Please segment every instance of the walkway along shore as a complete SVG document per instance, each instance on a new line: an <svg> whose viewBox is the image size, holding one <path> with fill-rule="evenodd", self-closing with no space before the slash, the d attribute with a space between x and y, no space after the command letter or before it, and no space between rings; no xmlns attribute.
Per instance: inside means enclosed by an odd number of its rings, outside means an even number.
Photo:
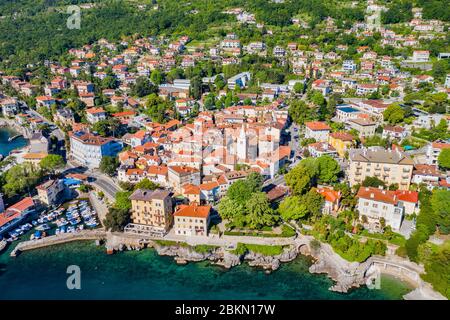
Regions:
<svg viewBox="0 0 450 320"><path fill-rule="evenodd" d="M340 292L346 292L350 289L371 283L374 278L380 274L389 274L411 284L415 289L403 297L412 300L448 300L443 296L434 290L431 285L421 279L420 274L424 272L423 267L410 261L394 255L380 256L374 256L362 263L347 261L334 252L331 246L325 243L315 250L311 248L310 242L314 237L301 235L289 238L268 238L240 236L189 237L177 236L168 234L163 238L152 238L147 236L117 232L107 232L102 229L95 230L84 230L76 233L56 235L37 240L24 241L18 244L11 253L14 258L21 252L74 241L89 240L104 241L108 253L126 250L138 250L148 247L152 247L161 255L173 256L177 263L184 264L190 261L198 261L209 260L228 269L245 261L250 265L264 268L269 272L277 269L282 262L288 262L294 260L298 254L309 255L314 259L314 263L308 270L312 273L327 274L335 283L329 290ZM284 245L283 253L273 256L266 256L251 251L237 256L229 247L236 247L237 243L268 245ZM211 245L211 251L199 253L194 250L195 245ZM161 245L158 240L167 241L166 245ZM189 246L176 244L176 242L186 244Z"/></svg>

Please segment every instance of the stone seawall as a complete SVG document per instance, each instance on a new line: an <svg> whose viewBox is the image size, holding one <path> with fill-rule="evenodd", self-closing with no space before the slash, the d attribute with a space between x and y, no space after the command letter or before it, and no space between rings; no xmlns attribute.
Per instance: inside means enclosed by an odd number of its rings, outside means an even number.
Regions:
<svg viewBox="0 0 450 320"><path fill-rule="evenodd" d="M24 251L36 249L54 245L61 244L74 241L89 240L101 240L106 238L106 232L99 230L85 230L75 233L70 233L59 235L50 236L40 239L21 242L14 248L10 255L14 257Z"/></svg>

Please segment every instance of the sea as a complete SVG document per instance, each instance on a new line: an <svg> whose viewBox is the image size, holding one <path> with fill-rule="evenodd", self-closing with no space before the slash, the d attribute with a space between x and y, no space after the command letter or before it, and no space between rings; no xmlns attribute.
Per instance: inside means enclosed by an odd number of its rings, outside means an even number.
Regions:
<svg viewBox="0 0 450 320"><path fill-rule="evenodd" d="M19 133L8 127L1 127L0 130L0 154L5 157L9 155L10 151L17 149L19 149L25 147L28 143L28 141L22 136L19 137L10 142L9 143L8 138L16 135Z"/></svg>
<svg viewBox="0 0 450 320"><path fill-rule="evenodd" d="M266 274L262 269L251 267L244 263L229 270L213 265L206 261L177 265L172 257L158 255L154 249L146 249L139 251L125 251L110 255L106 254L104 246L96 246L93 241L82 241L23 252L15 258L9 256L14 244L0 255L0 299L61 299L65 300L78 299L148 299L171 300L175 299L210 300L228 299L257 300L267 299L272 300L310 300L315 299L338 300L396 300L412 290L408 285L391 276L382 276L380 289L369 289L365 287L354 289L347 293L338 293L327 290L334 284L326 275L310 274L308 269L312 262L308 257L300 256L292 262L282 264L280 268L270 274ZM68 289L67 282L72 273L67 273L68 267L74 265L80 268L80 289Z"/></svg>

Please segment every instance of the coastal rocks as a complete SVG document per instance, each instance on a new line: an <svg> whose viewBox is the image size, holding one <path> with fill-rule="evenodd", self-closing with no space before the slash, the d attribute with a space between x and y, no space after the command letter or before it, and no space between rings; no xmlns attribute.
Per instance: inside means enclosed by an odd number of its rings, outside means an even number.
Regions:
<svg viewBox="0 0 450 320"><path fill-rule="evenodd" d="M248 252L244 257L250 266L261 267L266 270L270 270L273 271L277 270L280 266L281 262L288 262L293 260L298 256L298 252L293 246L292 248L286 249L281 254L272 256L268 256L258 253L252 252Z"/></svg>
<svg viewBox="0 0 450 320"><path fill-rule="evenodd" d="M343 259L335 253L332 250L327 244L322 244L320 249L313 253L313 255L315 262L309 269L310 273L327 274L330 278L336 282L330 289L332 291L347 293L349 289L361 286L367 281L363 270L366 270L359 263L355 262L351 263Z"/></svg>
<svg viewBox="0 0 450 320"><path fill-rule="evenodd" d="M158 254L168 256L173 256L176 261L184 261L188 262L189 261L196 262L206 260L210 258L214 254L210 252L204 253L200 253L193 250L189 247L175 246L165 246L155 245L154 247Z"/></svg>
<svg viewBox="0 0 450 320"><path fill-rule="evenodd" d="M241 256L236 255L231 253L231 252L224 250L223 251L222 257L215 261L214 264L219 265L225 268L229 269L240 264L241 262Z"/></svg>

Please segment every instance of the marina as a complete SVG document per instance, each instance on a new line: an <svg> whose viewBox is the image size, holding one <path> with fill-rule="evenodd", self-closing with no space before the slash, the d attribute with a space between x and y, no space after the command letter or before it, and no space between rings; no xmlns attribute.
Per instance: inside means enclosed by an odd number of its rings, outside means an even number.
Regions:
<svg viewBox="0 0 450 320"><path fill-rule="evenodd" d="M75 200L68 203L67 209L63 206L58 207L57 209L43 212L30 222L26 222L33 218L29 218L25 217L18 221L23 223L20 224L16 222L13 230L5 233L3 241L7 243L11 243L18 240L22 236L28 232L33 231L30 236L29 240L36 240L44 238L48 236L69 233L74 233L79 232L85 229L93 229L100 225L99 224L97 214L95 210L90 207L87 200Z"/></svg>

